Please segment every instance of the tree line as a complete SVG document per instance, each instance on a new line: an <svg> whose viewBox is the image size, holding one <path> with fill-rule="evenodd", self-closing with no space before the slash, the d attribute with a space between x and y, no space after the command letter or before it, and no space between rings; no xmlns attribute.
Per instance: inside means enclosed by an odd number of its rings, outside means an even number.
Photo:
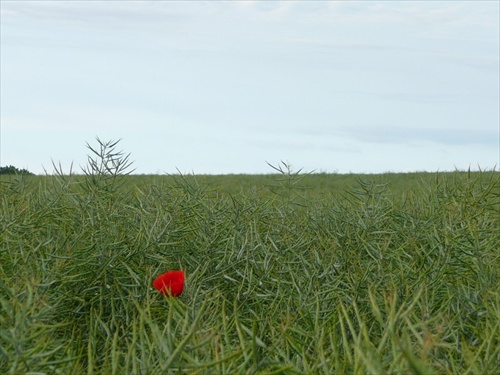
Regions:
<svg viewBox="0 0 500 375"><path fill-rule="evenodd" d="M0 175L32 175L34 174L26 169L19 169L11 165L7 166L0 167Z"/></svg>

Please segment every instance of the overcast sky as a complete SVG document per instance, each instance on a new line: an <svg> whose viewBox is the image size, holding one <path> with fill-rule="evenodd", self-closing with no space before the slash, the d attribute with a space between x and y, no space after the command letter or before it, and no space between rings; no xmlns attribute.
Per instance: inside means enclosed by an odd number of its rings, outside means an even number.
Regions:
<svg viewBox="0 0 500 375"><path fill-rule="evenodd" d="M371 173L468 169L498 169L500 128L499 1L305 1L267 2L259 1L1 1L1 166L12 165L37 173L52 172L52 160L68 171L72 161L77 170L86 164L86 141L95 146L96 135L103 140L122 140L119 147L131 155L137 173L245 173L269 173L274 171L265 163L277 164L282 160L303 171Z"/></svg>

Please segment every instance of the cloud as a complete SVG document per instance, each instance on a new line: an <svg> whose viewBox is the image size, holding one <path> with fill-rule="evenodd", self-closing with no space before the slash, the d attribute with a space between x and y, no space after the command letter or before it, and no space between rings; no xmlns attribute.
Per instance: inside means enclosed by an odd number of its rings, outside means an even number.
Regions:
<svg viewBox="0 0 500 375"><path fill-rule="evenodd" d="M417 50L415 49L402 46L398 45L393 45L377 43L368 43L364 42L362 43L354 41L344 40L344 41L324 39L298 38L289 38L285 40L285 41L291 44L332 49L347 50L374 50L378 51L403 50Z"/></svg>
<svg viewBox="0 0 500 375"><path fill-rule="evenodd" d="M394 91L390 92L361 91L345 90L342 94L349 94L367 98L374 100L380 99L391 102L403 102L421 104L439 104L437 105L452 103L456 103L459 101L470 100L473 95L468 95L453 93L420 92L404 92L402 91L398 92Z"/></svg>
<svg viewBox="0 0 500 375"><path fill-rule="evenodd" d="M451 62L457 64L493 75L497 77L497 81L500 74L500 59L497 57L491 57L469 56L450 56L446 58Z"/></svg>
<svg viewBox="0 0 500 375"><path fill-rule="evenodd" d="M339 129L339 133L345 136L367 143L394 144L414 144L431 142L446 145L457 145L461 146L472 145L481 145L485 147L498 148L498 143L499 131L491 129L462 129L456 128L452 129L436 128L399 127L382 125L376 126L372 125L353 128L347 128Z"/></svg>
<svg viewBox="0 0 500 375"><path fill-rule="evenodd" d="M155 31L189 30L190 25L200 16L207 12L203 7L198 7L198 13L190 12L190 7L183 7L175 2L141 1L92 1L34 1L2 2L2 23L9 24L23 25L28 29L52 29L73 31L77 30L95 33L106 31L124 32L131 31L135 33L146 31Z"/></svg>

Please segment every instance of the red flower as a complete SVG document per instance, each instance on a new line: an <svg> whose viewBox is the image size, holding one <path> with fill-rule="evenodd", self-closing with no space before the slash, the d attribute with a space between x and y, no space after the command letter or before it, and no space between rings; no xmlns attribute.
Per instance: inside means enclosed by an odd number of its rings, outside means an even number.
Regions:
<svg viewBox="0 0 500 375"><path fill-rule="evenodd" d="M185 276L185 272L181 270L173 270L160 275L153 281L153 287L162 293L168 296L172 296L176 297L182 294L184 287Z"/></svg>

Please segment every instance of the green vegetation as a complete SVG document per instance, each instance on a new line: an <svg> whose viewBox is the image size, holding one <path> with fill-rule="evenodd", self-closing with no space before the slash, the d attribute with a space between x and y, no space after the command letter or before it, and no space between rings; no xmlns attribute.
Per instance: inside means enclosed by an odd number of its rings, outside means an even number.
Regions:
<svg viewBox="0 0 500 375"><path fill-rule="evenodd" d="M11 165L10 166L0 167L0 175L32 175L34 174L25 169L19 169Z"/></svg>
<svg viewBox="0 0 500 375"><path fill-rule="evenodd" d="M129 164L110 142L105 149L97 150L84 175L26 176L2 181L0 188L0 374L38 373L57 374L161 374L165 373L228 374L436 373L479 374L500 373L500 200L500 177L498 172L468 172L367 175L299 174L281 164L279 174L262 176L126 176ZM185 292L178 298L166 298L150 286L155 276L170 269L185 269L187 277Z"/></svg>

